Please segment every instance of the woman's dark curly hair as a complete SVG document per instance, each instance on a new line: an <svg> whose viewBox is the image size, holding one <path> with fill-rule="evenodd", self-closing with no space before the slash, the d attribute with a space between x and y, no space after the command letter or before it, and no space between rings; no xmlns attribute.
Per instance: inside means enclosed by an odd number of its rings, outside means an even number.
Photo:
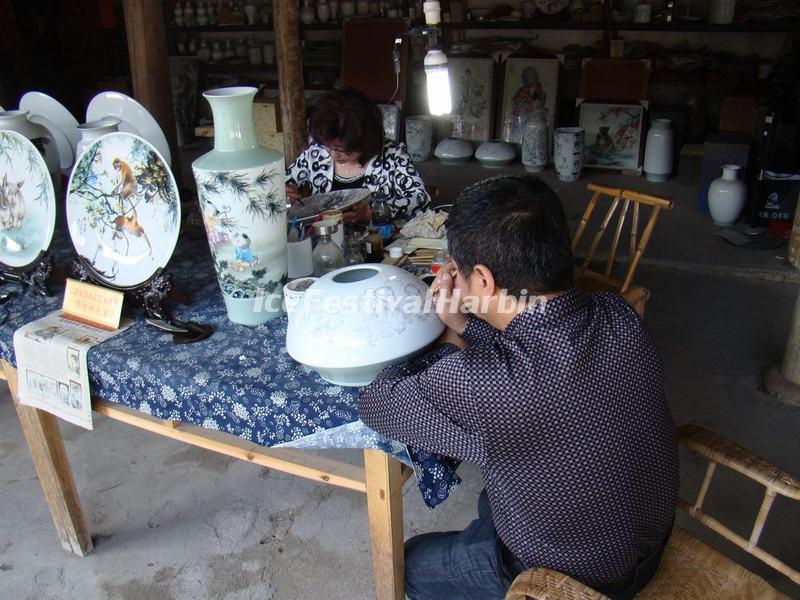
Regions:
<svg viewBox="0 0 800 600"><path fill-rule="evenodd" d="M315 104L310 118L310 131L313 141L324 145L336 140L342 143L344 151L358 153L358 161L363 165L382 150L383 142L383 122L380 109L362 93L352 89L347 88L328 92L319 98Z"/></svg>

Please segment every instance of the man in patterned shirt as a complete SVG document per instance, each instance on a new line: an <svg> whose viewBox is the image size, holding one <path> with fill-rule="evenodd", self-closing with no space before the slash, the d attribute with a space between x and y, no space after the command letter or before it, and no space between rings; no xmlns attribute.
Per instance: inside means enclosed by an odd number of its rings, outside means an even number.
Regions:
<svg viewBox="0 0 800 600"><path fill-rule="evenodd" d="M358 399L362 421L390 438L479 465L486 485L478 500L478 518L462 532L428 533L406 542L406 594L413 600L490 600L502 598L514 577L525 568L547 567L567 574L616 599L632 598L655 573L672 526L678 483L678 458L673 422L665 399L660 358L640 319L626 302L614 294L586 295L572 286L573 264L568 228L560 201L547 185L533 177L498 177L467 187L453 207L447 225L452 262L433 284L439 317L447 326L440 345L422 358L385 369Z"/></svg>

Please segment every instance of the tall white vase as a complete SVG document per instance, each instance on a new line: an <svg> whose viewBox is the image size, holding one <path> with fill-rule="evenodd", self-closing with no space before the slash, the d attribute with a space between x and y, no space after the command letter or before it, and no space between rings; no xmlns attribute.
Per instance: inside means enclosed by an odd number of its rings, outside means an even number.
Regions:
<svg viewBox="0 0 800 600"><path fill-rule="evenodd" d="M286 209L284 158L281 153L257 145L252 109L253 99L257 91L255 87L231 87L211 90L203 93L212 108L215 133L213 150L194 161L192 165L210 248L229 319L242 325L257 325L282 315L282 289L287 280Z"/></svg>
<svg viewBox="0 0 800 600"><path fill-rule="evenodd" d="M585 138L585 129L577 127L556 128L554 135L554 162L557 174L560 180L566 182L574 182L580 178L584 162Z"/></svg>
<svg viewBox="0 0 800 600"><path fill-rule="evenodd" d="M96 140L110 133L117 132L121 121L115 118L110 117L81 124L78 127L81 137L76 146L76 162L86 148Z"/></svg>
<svg viewBox="0 0 800 600"><path fill-rule="evenodd" d="M670 119L653 119L647 135L643 168L648 180L654 182L664 182L668 180L673 168L674 135L672 129L672 125Z"/></svg>
<svg viewBox="0 0 800 600"><path fill-rule="evenodd" d="M406 119L406 142L409 153L413 161L427 161L431 154L433 142L433 122L432 117L425 115L411 116Z"/></svg>
<svg viewBox="0 0 800 600"><path fill-rule="evenodd" d="M723 172L721 177L711 182L708 194L708 204L711 217L714 223L721 226L729 226L735 222L743 210L747 196L747 188L745 183L737 178L741 167L737 165L722 165Z"/></svg>
<svg viewBox="0 0 800 600"><path fill-rule="evenodd" d="M545 110L540 109L532 112L527 121L523 132L521 161L526 171L531 172L540 172L544 170L547 165L549 156L548 147L548 128L545 115Z"/></svg>
<svg viewBox="0 0 800 600"><path fill-rule="evenodd" d="M8 111L0 111L0 130L7 130L14 131L26 137L35 145L44 159L57 191L60 189L60 163L57 145L48 130L41 125L31 122L28 118L29 111L25 110L12 110Z"/></svg>

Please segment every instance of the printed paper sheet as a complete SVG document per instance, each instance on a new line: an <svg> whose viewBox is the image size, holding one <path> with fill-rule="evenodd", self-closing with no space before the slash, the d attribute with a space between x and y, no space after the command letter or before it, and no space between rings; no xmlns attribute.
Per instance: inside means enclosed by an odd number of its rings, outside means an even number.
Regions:
<svg viewBox="0 0 800 600"><path fill-rule="evenodd" d="M59 310L19 328L14 335L14 344L19 382L18 393L20 403L42 409L70 422L88 429L92 429L92 415L87 364L87 353L90 348L118 334L128 327L130 323L123 325L116 331L108 331L63 318Z"/></svg>

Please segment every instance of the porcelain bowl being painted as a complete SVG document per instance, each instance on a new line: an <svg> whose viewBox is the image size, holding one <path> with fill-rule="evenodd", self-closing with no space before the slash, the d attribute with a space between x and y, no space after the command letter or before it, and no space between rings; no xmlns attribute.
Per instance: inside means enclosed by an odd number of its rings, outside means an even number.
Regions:
<svg viewBox="0 0 800 600"><path fill-rule="evenodd" d="M485 167L495 168L506 166L512 162L516 157L516 149L512 144L499 140L491 140L482 143L478 148L475 154L476 159Z"/></svg>
<svg viewBox="0 0 800 600"><path fill-rule="evenodd" d="M287 332L287 351L292 358L316 371L326 380L337 385L359 386L368 385L385 366L405 361L424 350L439 337L445 327L432 310L425 311L428 287L418 278L400 268L383 264L365 264L345 267L324 275L310 286L299 305L291 312Z"/></svg>
<svg viewBox="0 0 800 600"><path fill-rule="evenodd" d="M473 156L473 148L470 142L466 140L457 138L447 138L440 141L435 148L434 154L442 163L449 164L459 164L467 161Z"/></svg>

